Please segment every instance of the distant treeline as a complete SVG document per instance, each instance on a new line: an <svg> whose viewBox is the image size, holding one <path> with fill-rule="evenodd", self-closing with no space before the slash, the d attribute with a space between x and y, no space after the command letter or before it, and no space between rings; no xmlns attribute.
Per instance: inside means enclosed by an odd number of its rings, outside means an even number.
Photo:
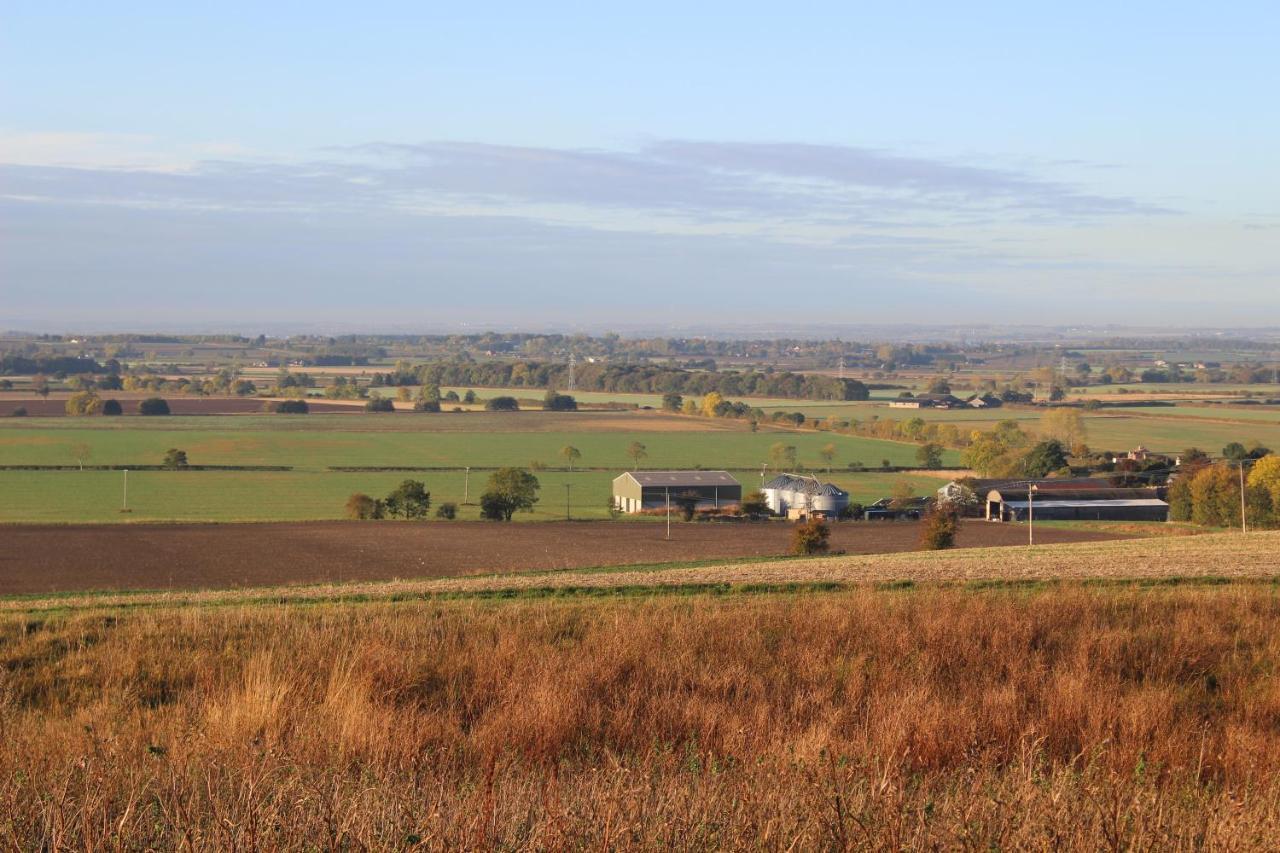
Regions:
<svg viewBox="0 0 1280 853"><path fill-rule="evenodd" d="M869 387L856 380L788 372L734 371L709 372L654 365L587 364L575 367L575 390L627 393L669 393L703 395L715 392L725 397L767 397L853 401L869 399ZM568 388L568 366L563 363L531 362L435 362L372 377L375 385L412 385L551 388Z"/></svg>
<svg viewBox="0 0 1280 853"><path fill-rule="evenodd" d="M68 356L39 356L31 357L15 354L0 355L0 375L49 374L61 375L110 373L112 369L91 358Z"/></svg>

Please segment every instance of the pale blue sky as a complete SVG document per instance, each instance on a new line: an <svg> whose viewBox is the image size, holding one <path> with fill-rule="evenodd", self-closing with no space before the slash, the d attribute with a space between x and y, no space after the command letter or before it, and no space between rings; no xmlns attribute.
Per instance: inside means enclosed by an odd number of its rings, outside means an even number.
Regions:
<svg viewBox="0 0 1280 853"><path fill-rule="evenodd" d="M1280 8L1268 3L1069 3L1052 12L1024 3L644 3L608 11L598 3L267 3L116 3L0 2L0 328L246 321L247 300L262 319L369 326L468 322L508 327L563 316L601 325L656 321L677 310L728 323L761 317L829 322L985 320L1044 323L1098 321L1110 310L1155 323L1275 324L1280 306L1280 66L1276 46Z"/></svg>

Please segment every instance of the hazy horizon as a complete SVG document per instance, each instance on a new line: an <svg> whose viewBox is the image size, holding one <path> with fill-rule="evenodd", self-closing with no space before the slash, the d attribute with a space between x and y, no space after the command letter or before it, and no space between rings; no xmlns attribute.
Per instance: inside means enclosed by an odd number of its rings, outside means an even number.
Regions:
<svg viewBox="0 0 1280 853"><path fill-rule="evenodd" d="M0 90L0 329L572 329L1014 325L1197 329L1275 326L1280 294L1280 115L1268 107L1280 65L1271 43L1280 12L1264 2L1182 10L1154 4L1077 4L1064 13L993 2L975 10L930 3L905 12L818 3L782 13L769 6L650 4L641 11L578 11L567 5L490 4L438 12L411 4L276 6L236 3L200 10L137 2L126 9L11 8L0 14L1 69L24 84Z"/></svg>

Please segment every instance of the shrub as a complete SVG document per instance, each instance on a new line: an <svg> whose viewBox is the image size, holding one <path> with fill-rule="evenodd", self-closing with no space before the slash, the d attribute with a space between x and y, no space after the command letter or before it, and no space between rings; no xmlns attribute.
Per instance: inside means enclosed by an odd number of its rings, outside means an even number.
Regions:
<svg viewBox="0 0 1280 853"><path fill-rule="evenodd" d="M488 399L485 404L486 411L516 411L520 408L518 402L514 397L506 396L499 396Z"/></svg>
<svg viewBox="0 0 1280 853"><path fill-rule="evenodd" d="M457 515L457 504L452 502L444 502L438 508L436 512L436 517L445 520L454 520Z"/></svg>
<svg viewBox="0 0 1280 853"><path fill-rule="evenodd" d="M140 415L149 416L162 416L170 414L170 407L165 399L157 397L153 397L140 400L138 407L138 411Z"/></svg>
<svg viewBox="0 0 1280 853"><path fill-rule="evenodd" d="M439 400L433 399L419 398L415 403L413 408L415 412L437 413L441 412L441 405Z"/></svg>
<svg viewBox="0 0 1280 853"><path fill-rule="evenodd" d="M356 520L365 520L378 519L383 516L383 506L382 501L376 500L365 494L357 492L350 495L345 506L347 517Z"/></svg>
<svg viewBox="0 0 1280 853"><path fill-rule="evenodd" d="M858 520L862 519L865 513L865 508L863 504L852 501L841 510L839 517L846 520Z"/></svg>
<svg viewBox="0 0 1280 853"><path fill-rule="evenodd" d="M172 469L178 469L188 467L188 459L185 451L177 448L170 448L166 453L162 463L165 468Z"/></svg>
<svg viewBox="0 0 1280 853"><path fill-rule="evenodd" d="M24 417L28 416L28 411L25 407L19 406L12 410L10 414L11 417Z"/></svg>
<svg viewBox="0 0 1280 853"><path fill-rule="evenodd" d="M377 413L394 412L395 408L392 400L388 398L374 397L367 401L364 408L366 412Z"/></svg>
<svg viewBox="0 0 1280 853"><path fill-rule="evenodd" d="M115 399L108 399L103 402L102 407L101 414L105 416L120 416L124 413L121 403Z"/></svg>
<svg viewBox="0 0 1280 853"><path fill-rule="evenodd" d="M276 402L269 404L270 411L280 414L307 414L309 411L308 403L304 400L298 399L291 399Z"/></svg>
<svg viewBox="0 0 1280 853"><path fill-rule="evenodd" d="M959 524L959 508L949 502L935 502L925 516L921 532L921 546L923 550L943 550L954 546Z"/></svg>
<svg viewBox="0 0 1280 853"><path fill-rule="evenodd" d="M825 554L829 549L830 527L820 519L812 518L806 522L796 525L793 531L791 549L793 554L803 556Z"/></svg>

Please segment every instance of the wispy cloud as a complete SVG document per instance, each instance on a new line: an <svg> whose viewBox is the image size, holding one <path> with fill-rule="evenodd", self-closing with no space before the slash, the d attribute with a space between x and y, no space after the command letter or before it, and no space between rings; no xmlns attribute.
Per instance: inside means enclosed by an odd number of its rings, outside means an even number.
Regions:
<svg viewBox="0 0 1280 853"><path fill-rule="evenodd" d="M999 222L1057 223L1170 213L1164 208L1126 197L1099 195L1024 173L862 148L784 143L698 142L665 139L630 150L536 148L463 142L375 143L329 150L323 159L293 163L221 159L196 161L184 168L74 168L56 165L3 165L3 191L8 197L108 204L253 210L386 209L467 215L510 214L551 221L592 222L604 211L616 226L627 218L636 230L655 230L654 217L670 228L673 217L694 225L767 227L793 236L862 228L911 227Z"/></svg>

